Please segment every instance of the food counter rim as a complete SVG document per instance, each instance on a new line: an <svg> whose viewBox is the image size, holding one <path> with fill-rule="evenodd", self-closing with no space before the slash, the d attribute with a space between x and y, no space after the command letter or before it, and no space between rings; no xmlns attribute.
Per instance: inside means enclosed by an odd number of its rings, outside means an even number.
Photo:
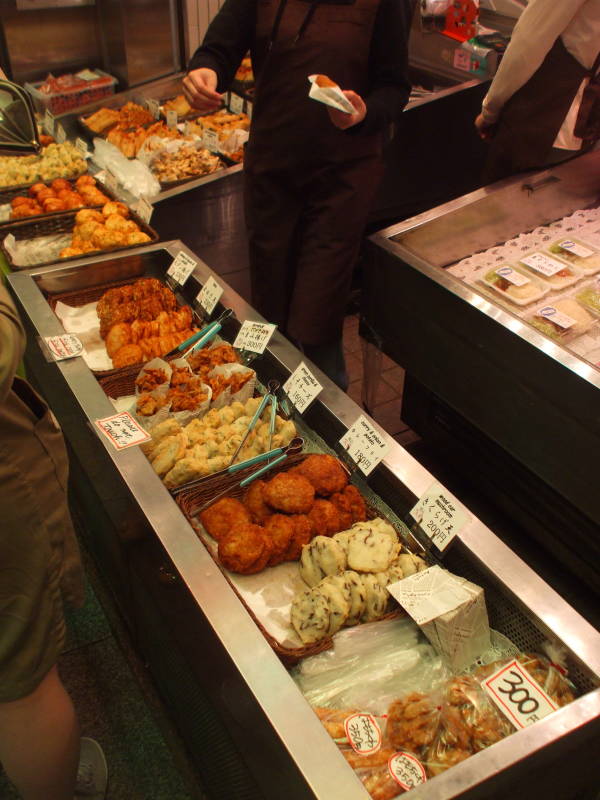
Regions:
<svg viewBox="0 0 600 800"><path fill-rule="evenodd" d="M500 191L510 185L524 181L523 175L517 179L509 178L487 187L481 188L408 219L382 229L368 237L371 242L443 287L501 325L585 380L600 389L600 369L595 368L576 355L567 351L559 342L554 342L505 308L442 268L435 266L398 242L393 241L393 237L411 231ZM551 175L551 169L535 174L542 181L545 175Z"/></svg>
<svg viewBox="0 0 600 800"><path fill-rule="evenodd" d="M209 554L186 521L142 453L136 448L117 452L103 439L105 449L213 630L234 661L240 673L317 798L343 796L349 800L364 800L368 795L347 764L286 671L268 645ZM600 635L474 516L472 521L459 536L476 561L493 570L505 593L536 616L539 622L566 644L574 654L600 678ZM485 777L509 768L522 759L524 752L532 753L600 716L600 687L532 727L517 733L435 778L435 797L444 800L477 785ZM40 337L58 334L63 329L35 283L34 276L78 268L76 264L55 266L9 274L8 281ZM114 408L81 358L55 364L89 422L113 414ZM390 472L418 497L433 483L433 476L393 440L384 462ZM363 411L314 366L315 374L324 387L320 399L347 429ZM182 250L198 262L191 278L202 283L215 273L179 240L140 248L140 253L166 249L173 257ZM268 350L291 372L302 359L302 355L277 332ZM221 302L233 308L239 319L263 319L217 275L225 290ZM427 785L413 790L414 800L429 800L434 795Z"/></svg>

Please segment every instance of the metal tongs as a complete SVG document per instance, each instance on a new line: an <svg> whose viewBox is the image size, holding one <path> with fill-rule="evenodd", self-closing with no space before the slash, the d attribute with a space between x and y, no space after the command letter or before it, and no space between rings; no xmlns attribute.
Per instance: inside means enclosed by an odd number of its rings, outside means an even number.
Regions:
<svg viewBox="0 0 600 800"><path fill-rule="evenodd" d="M234 311L230 308L223 311L218 318L187 339L175 348L167 353L163 358L169 358L185 351L182 357L186 357L192 352L204 346L216 336L222 328L224 322Z"/></svg>
<svg viewBox="0 0 600 800"><path fill-rule="evenodd" d="M270 470L284 461L289 455L293 455L302 451L304 444L304 440L300 437L295 437L287 446L274 449L237 464L231 465L227 468L227 472L232 474L252 465L258 464L264 461L269 462L255 472L245 478L238 484L239 488L245 488L256 479L260 477ZM218 493L196 509L194 513L197 514L209 507L222 497L231 493L237 487L229 486ZM275 460L270 461L271 457Z"/></svg>
<svg viewBox="0 0 600 800"><path fill-rule="evenodd" d="M270 380L267 385L267 392L264 396L251 421L246 431L229 464L229 470L235 462L240 452L247 441L250 434L253 430L268 404L271 403L271 410L269 422L269 437L267 450L270 451L273 436L275 428L278 405L277 391L279 390L280 386L279 382L275 380Z"/></svg>

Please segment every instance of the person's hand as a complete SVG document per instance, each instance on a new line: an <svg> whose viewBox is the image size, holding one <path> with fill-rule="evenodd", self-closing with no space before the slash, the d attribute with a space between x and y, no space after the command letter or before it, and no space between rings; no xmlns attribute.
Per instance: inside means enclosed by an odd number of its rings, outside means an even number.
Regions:
<svg viewBox="0 0 600 800"><path fill-rule="evenodd" d="M217 110L222 103L222 96L216 90L217 83L218 79L215 71L209 68L199 68L188 73L183 80L183 88L185 96L191 106L203 112L209 112Z"/></svg>
<svg viewBox="0 0 600 800"><path fill-rule="evenodd" d="M495 126L495 123L490 123L485 121L483 114L479 114L476 119L474 123L479 136L483 140L490 140L493 138Z"/></svg>
<svg viewBox="0 0 600 800"><path fill-rule="evenodd" d="M362 98L354 92L349 90L344 90L343 93L355 108L355 112L352 114L340 111L329 106L326 107L332 122L339 129L344 130L354 126L363 121L367 112L366 106Z"/></svg>

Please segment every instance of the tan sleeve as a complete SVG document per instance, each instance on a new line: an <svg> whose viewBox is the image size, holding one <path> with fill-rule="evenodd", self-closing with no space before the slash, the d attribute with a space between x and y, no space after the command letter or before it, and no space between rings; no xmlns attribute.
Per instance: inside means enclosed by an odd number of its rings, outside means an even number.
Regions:
<svg viewBox="0 0 600 800"><path fill-rule="evenodd" d="M0 403L4 402L9 392L19 363L24 352L26 339L24 330L13 302L4 284L0 280Z"/></svg>

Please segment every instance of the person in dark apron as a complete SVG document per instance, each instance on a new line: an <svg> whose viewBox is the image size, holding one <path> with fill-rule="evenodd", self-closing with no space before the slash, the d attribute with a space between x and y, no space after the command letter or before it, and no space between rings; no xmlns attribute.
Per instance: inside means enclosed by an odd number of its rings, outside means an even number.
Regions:
<svg viewBox="0 0 600 800"><path fill-rule="evenodd" d="M352 275L370 206L382 174L382 135L391 122L398 119L411 91L407 76L408 1L400 0L227 0L208 30L205 40L191 61L184 86L189 101L201 110L216 110L245 52L250 49L257 79L250 138L245 153L245 205L248 234L253 305L272 322L342 387L347 387L341 340ZM308 99L308 75L325 74L345 90L357 113L349 116Z"/></svg>

